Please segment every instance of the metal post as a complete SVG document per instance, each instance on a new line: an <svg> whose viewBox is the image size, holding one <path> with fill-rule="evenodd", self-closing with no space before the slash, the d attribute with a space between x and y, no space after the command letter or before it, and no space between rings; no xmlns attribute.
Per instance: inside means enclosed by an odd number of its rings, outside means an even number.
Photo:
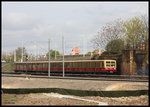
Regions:
<svg viewBox="0 0 150 107"><path fill-rule="evenodd" d="M63 78L64 76L64 37L62 35L62 44L63 56Z"/></svg>
<svg viewBox="0 0 150 107"><path fill-rule="evenodd" d="M55 61L56 59L56 51L55 49ZM56 50L56 48L56 43L54 44Z"/></svg>
<svg viewBox="0 0 150 107"><path fill-rule="evenodd" d="M22 43L22 55L21 62L23 62L23 40Z"/></svg>
<svg viewBox="0 0 150 107"><path fill-rule="evenodd" d="M50 38L48 41L48 54L49 58L48 63L48 77L50 77Z"/></svg>
<svg viewBox="0 0 150 107"><path fill-rule="evenodd" d="M16 48L14 51L14 62L16 62Z"/></svg>
<svg viewBox="0 0 150 107"><path fill-rule="evenodd" d="M85 57L85 40L83 35L83 57Z"/></svg>
<svg viewBox="0 0 150 107"><path fill-rule="evenodd" d="M27 67L28 55L26 55L26 74L27 72Z"/></svg>
<svg viewBox="0 0 150 107"><path fill-rule="evenodd" d="M56 59L56 49L55 51L55 61Z"/></svg>
<svg viewBox="0 0 150 107"><path fill-rule="evenodd" d="M36 41L34 42L35 44L35 60L37 60L37 52Z"/></svg>

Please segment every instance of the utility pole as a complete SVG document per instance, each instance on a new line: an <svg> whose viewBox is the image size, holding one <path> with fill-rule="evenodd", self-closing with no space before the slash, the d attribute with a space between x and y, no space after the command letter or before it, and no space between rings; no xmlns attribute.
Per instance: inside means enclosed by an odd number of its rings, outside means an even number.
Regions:
<svg viewBox="0 0 150 107"><path fill-rule="evenodd" d="M14 51L14 62L16 62L16 48Z"/></svg>
<svg viewBox="0 0 150 107"><path fill-rule="evenodd" d="M50 38L48 41L48 57L49 55L48 62L48 77L50 77Z"/></svg>
<svg viewBox="0 0 150 107"><path fill-rule="evenodd" d="M86 49L85 50L86 46L85 35L83 37L83 57L85 57L85 53Z"/></svg>
<svg viewBox="0 0 150 107"><path fill-rule="evenodd" d="M34 42L35 44L35 61L37 58L37 52L36 41Z"/></svg>
<svg viewBox="0 0 150 107"><path fill-rule="evenodd" d="M55 51L55 61L56 59L56 49Z"/></svg>
<svg viewBox="0 0 150 107"><path fill-rule="evenodd" d="M55 61L56 59L56 43L54 44L55 48Z"/></svg>
<svg viewBox="0 0 150 107"><path fill-rule="evenodd" d="M64 37L62 35L62 47L63 53L62 51L63 55L63 78L64 76Z"/></svg>
<svg viewBox="0 0 150 107"><path fill-rule="evenodd" d="M22 55L21 62L23 62L23 40L22 43Z"/></svg>

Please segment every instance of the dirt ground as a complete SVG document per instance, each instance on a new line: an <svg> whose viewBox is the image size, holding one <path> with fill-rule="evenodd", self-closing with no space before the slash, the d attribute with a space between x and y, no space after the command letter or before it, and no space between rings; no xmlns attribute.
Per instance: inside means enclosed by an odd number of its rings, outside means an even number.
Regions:
<svg viewBox="0 0 150 107"><path fill-rule="evenodd" d="M2 77L2 88L63 88L67 89L84 90L96 91L107 90L148 90L148 82L132 82L114 81L104 81L86 80L79 80L61 79L53 79L35 78L30 78L12 77Z"/></svg>
<svg viewBox="0 0 150 107"><path fill-rule="evenodd" d="M35 94L2 94L2 101L1 99L2 105L58 105L64 105L62 106L69 105L98 105L98 103L85 101L69 98L63 98L50 96L46 96L45 94L52 95L59 95L61 94L53 93L39 93ZM123 106L121 105L127 106L132 105L136 106L134 105L148 106L149 104L149 99L147 95L141 95L143 96L131 97L120 97L116 98L106 97L92 96L84 97L72 96L76 98L86 99L94 101L98 101L103 102L108 104L108 106L114 105L118 105Z"/></svg>
<svg viewBox="0 0 150 107"><path fill-rule="evenodd" d="M97 91L104 90L149 90L149 86L148 88L149 83L147 82L131 82L105 81L101 81L83 80L79 80L59 79L52 79L32 78L27 78L9 77L2 77L2 88L63 88L67 89L84 90L93 90ZM66 97L64 98L58 97L61 94L53 93L34 93L30 94L1 94L2 101L1 99L2 106L3 105L98 105L98 103L85 101L81 100L74 99ZM134 97L133 96L129 97L121 97L115 98L107 97L93 96L81 97L77 96L73 96L73 97L83 99L87 99L95 101L104 102L108 104L109 105L121 105L119 106L126 105L124 106L133 105L142 105L148 106L149 104L149 96L145 95L143 95ZM45 94L52 95L57 95L57 97L56 97L48 96Z"/></svg>

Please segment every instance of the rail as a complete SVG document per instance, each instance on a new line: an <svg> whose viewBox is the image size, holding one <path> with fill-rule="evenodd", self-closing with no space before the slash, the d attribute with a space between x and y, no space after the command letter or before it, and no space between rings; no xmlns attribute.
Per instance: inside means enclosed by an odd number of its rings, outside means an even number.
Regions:
<svg viewBox="0 0 150 107"><path fill-rule="evenodd" d="M48 75L49 74L43 73L43 75L39 73L38 74L36 73L37 74L33 73L29 74L23 73L7 72L2 72L2 76L13 77L19 77L34 78L43 78L58 79L69 79L84 80L96 80L101 81L99 80L104 81L122 81L137 82L147 82L149 81L149 77L147 76L135 76L131 75L133 76L129 75L94 75L90 74L92 75L74 74L65 74L65 77L62 77L62 74L53 74L53 72L49 78Z"/></svg>

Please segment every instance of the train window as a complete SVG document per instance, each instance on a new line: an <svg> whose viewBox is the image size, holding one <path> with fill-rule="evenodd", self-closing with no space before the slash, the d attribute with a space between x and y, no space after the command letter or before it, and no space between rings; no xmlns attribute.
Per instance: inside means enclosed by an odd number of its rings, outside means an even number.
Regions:
<svg viewBox="0 0 150 107"><path fill-rule="evenodd" d="M79 63L79 68L82 68L82 62Z"/></svg>
<svg viewBox="0 0 150 107"><path fill-rule="evenodd" d="M25 64L22 65L24 70L25 67Z"/></svg>
<svg viewBox="0 0 150 107"><path fill-rule="evenodd" d="M106 61L106 67L110 67L110 61Z"/></svg>
<svg viewBox="0 0 150 107"><path fill-rule="evenodd" d="M74 68L74 63L72 63L72 68Z"/></svg>
<svg viewBox="0 0 150 107"><path fill-rule="evenodd" d="M30 66L31 65L30 69L34 68L33 67L33 64L31 62Z"/></svg>
<svg viewBox="0 0 150 107"><path fill-rule="evenodd" d="M24 69L26 69L26 64L24 64Z"/></svg>
<svg viewBox="0 0 150 107"><path fill-rule="evenodd" d="M76 64L77 69L78 67L79 69L79 65L80 66L78 62Z"/></svg>
<svg viewBox="0 0 150 107"><path fill-rule="evenodd" d="M70 62L66 62L65 64L65 68L71 68L72 67L72 63Z"/></svg>
<svg viewBox="0 0 150 107"><path fill-rule="evenodd" d="M37 62L36 64L36 68L39 68L39 64Z"/></svg>
<svg viewBox="0 0 150 107"><path fill-rule="evenodd" d="M67 63L69 64L69 67L67 68L72 68L73 67L73 63L71 62Z"/></svg>
<svg viewBox="0 0 150 107"><path fill-rule="evenodd" d="M95 62L91 62L90 65L91 68L95 68Z"/></svg>
<svg viewBox="0 0 150 107"><path fill-rule="evenodd" d="M87 62L86 65L87 68L90 68L90 62Z"/></svg>
<svg viewBox="0 0 150 107"><path fill-rule="evenodd" d="M86 62L82 62L82 68L85 68L86 66Z"/></svg>
<svg viewBox="0 0 150 107"><path fill-rule="evenodd" d="M56 63L54 63L54 68L56 68Z"/></svg>
<svg viewBox="0 0 150 107"><path fill-rule="evenodd" d="M55 67L57 68L59 63L55 63Z"/></svg>
<svg viewBox="0 0 150 107"><path fill-rule="evenodd" d="M79 63L77 61L76 66L76 68L79 68Z"/></svg>
<svg viewBox="0 0 150 107"><path fill-rule="evenodd" d="M111 63L111 67L115 67L115 62L112 61Z"/></svg>
<svg viewBox="0 0 150 107"><path fill-rule="evenodd" d="M43 68L43 63L40 63L40 68Z"/></svg>
<svg viewBox="0 0 150 107"><path fill-rule="evenodd" d="M102 68L102 61L100 64L100 68Z"/></svg>
<svg viewBox="0 0 150 107"><path fill-rule="evenodd" d="M92 62L89 62L89 68L93 67L92 66Z"/></svg>
<svg viewBox="0 0 150 107"><path fill-rule="evenodd" d="M18 69L19 68L18 64L15 64L16 68Z"/></svg>
<svg viewBox="0 0 150 107"><path fill-rule="evenodd" d="M104 62L100 62L100 68L104 68Z"/></svg>
<svg viewBox="0 0 150 107"><path fill-rule="evenodd" d="M45 63L44 67L45 65L45 68L48 68L48 64L50 63Z"/></svg>
<svg viewBox="0 0 150 107"><path fill-rule="evenodd" d="M76 63L76 67L79 68L79 63Z"/></svg>
<svg viewBox="0 0 150 107"><path fill-rule="evenodd" d="M45 68L48 68L48 63L45 63Z"/></svg>
<svg viewBox="0 0 150 107"><path fill-rule="evenodd" d="M71 61L70 66L71 69L73 67L73 63Z"/></svg>
<svg viewBox="0 0 150 107"><path fill-rule="evenodd" d="M65 68L68 68L68 63L66 61L65 66Z"/></svg>
<svg viewBox="0 0 150 107"><path fill-rule="evenodd" d="M104 62L102 62L102 68L104 68Z"/></svg>
<svg viewBox="0 0 150 107"><path fill-rule="evenodd" d="M54 63L51 63L50 67L51 65L52 69L54 67Z"/></svg>
<svg viewBox="0 0 150 107"><path fill-rule="evenodd" d="M87 68L87 62L85 62L85 66L83 67Z"/></svg>
<svg viewBox="0 0 150 107"><path fill-rule="evenodd" d="M73 68L75 68L75 63L73 61L72 65L73 63Z"/></svg>
<svg viewBox="0 0 150 107"><path fill-rule="evenodd" d="M35 63L35 68L39 68L37 66L37 63Z"/></svg>
<svg viewBox="0 0 150 107"><path fill-rule="evenodd" d="M58 63L58 67L61 68L62 67L62 63Z"/></svg>
<svg viewBox="0 0 150 107"><path fill-rule="evenodd" d="M45 63L43 63L43 68L45 68Z"/></svg>
<svg viewBox="0 0 150 107"><path fill-rule="evenodd" d="M56 63L53 63L53 67L56 68Z"/></svg>
<svg viewBox="0 0 150 107"><path fill-rule="evenodd" d="M73 68L76 68L77 67L77 63L73 63Z"/></svg>
<svg viewBox="0 0 150 107"><path fill-rule="evenodd" d="M37 65L38 69L39 67L40 69L42 64L38 63Z"/></svg>
<svg viewBox="0 0 150 107"><path fill-rule="evenodd" d="M78 67L78 63L74 63L76 69Z"/></svg>
<svg viewBox="0 0 150 107"><path fill-rule="evenodd" d="M19 64L19 68L21 68L21 64Z"/></svg>
<svg viewBox="0 0 150 107"><path fill-rule="evenodd" d="M100 66L100 62L96 62L95 67L95 68L99 68Z"/></svg>
<svg viewBox="0 0 150 107"><path fill-rule="evenodd" d="M34 63L33 64L33 68L35 68L36 67Z"/></svg>
<svg viewBox="0 0 150 107"><path fill-rule="evenodd" d="M28 62L27 65L27 69L29 69L30 64Z"/></svg>
<svg viewBox="0 0 150 107"><path fill-rule="evenodd" d="M57 66L57 63L54 63L54 68L58 67Z"/></svg>
<svg viewBox="0 0 150 107"><path fill-rule="evenodd" d="M21 68L21 64L18 64L18 68L20 69Z"/></svg>

